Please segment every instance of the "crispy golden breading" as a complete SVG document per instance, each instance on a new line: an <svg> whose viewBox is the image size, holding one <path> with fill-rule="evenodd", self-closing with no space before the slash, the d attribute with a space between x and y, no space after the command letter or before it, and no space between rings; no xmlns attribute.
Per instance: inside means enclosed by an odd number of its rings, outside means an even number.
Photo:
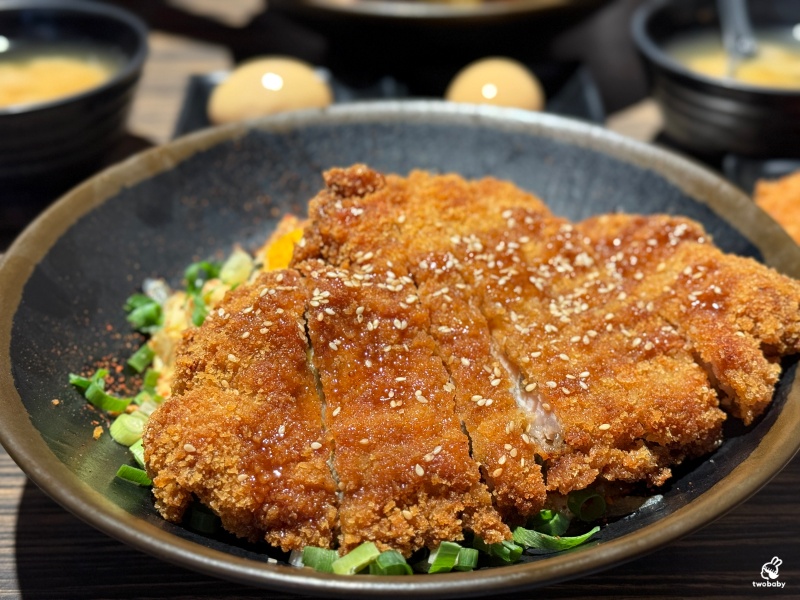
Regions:
<svg viewBox="0 0 800 600"><path fill-rule="evenodd" d="M755 202L759 206L777 221L797 243L800 243L800 172L795 172L775 180L758 180L753 194Z"/></svg>
<svg viewBox="0 0 800 600"><path fill-rule="evenodd" d="M332 268L312 260L301 265L313 292L307 317L310 339L326 405L326 423L336 445L333 465L342 495L339 512L341 534L339 547L346 551L369 539L384 549L393 547L407 556L421 547L435 548L441 541L461 539L463 529L471 530L490 544L510 537L510 531L492 507L490 494L481 480L479 469L469 454L469 442L454 411L452 386L430 335L428 314L415 302L404 302L414 289L410 279Z"/></svg>
<svg viewBox="0 0 800 600"><path fill-rule="evenodd" d="M462 291L463 275L446 265L457 258L447 253L453 238L472 236L506 226L508 210L519 209L530 215L550 214L547 208L540 200L509 183L490 178L469 182L456 175L433 176L421 171L412 172L407 179L391 175L386 177L361 165L347 169L333 169L325 173L327 187L310 204L310 226L306 228L302 247L296 248L294 262L317 256L337 266L366 265L374 272L386 272L401 276L412 276L418 287L407 294L412 303L420 301L430 314L431 333L456 389L456 410L471 437L473 458L481 464L484 477L493 493L496 507L511 522L541 509L546 497L540 466L536 462L535 447L523 437L529 420L514 399L522 394L515 369L509 372L501 353L496 352L483 314L470 297L469 290ZM442 268L419 268L420 262Z"/></svg>
<svg viewBox="0 0 800 600"><path fill-rule="evenodd" d="M325 172L326 187L310 203L308 224L294 251L291 269L265 274L231 292L203 326L186 334L179 351L172 397L153 414L143 439L158 508L167 519L179 520L194 494L221 516L226 529L250 539L262 538L287 550L313 545L350 550L367 539L409 555L418 549L461 538L466 528L490 543L509 538L509 527L541 509L547 500L597 483L606 490L635 483L664 484L676 463L712 452L722 441L723 408L749 425L767 408L780 373L779 357L800 352L800 284L754 261L721 253L696 221L671 216L602 215L575 224L553 215L541 201L511 184L491 178L474 181L416 171L404 178L357 166Z"/></svg>
<svg viewBox="0 0 800 600"><path fill-rule="evenodd" d="M474 332L482 314L490 340L479 350L497 388L508 389L507 378L519 380L509 391L528 414L523 438L547 464L547 489L564 493L585 487L600 478L613 481L663 483L670 475L670 466L710 451L719 444L724 413L718 408L720 396L733 413L748 424L766 408L778 377L777 356L798 351L799 284L750 260L727 256L713 246L700 225L684 218L605 216L574 224L551 215L541 203L511 186L490 179L468 183L455 176L434 176L416 171L406 179L380 175L361 165L346 169L335 169L326 173L327 188L312 201L303 247L296 249L295 260L314 255L340 266L355 263L410 276L419 285L419 294L434 323L442 323L449 334ZM477 377L457 377L455 343L432 329L458 390L472 386ZM478 431L464 419L471 436Z"/></svg>
<svg viewBox="0 0 800 600"><path fill-rule="evenodd" d="M188 331L177 364L173 394L151 417L144 434L145 459L159 510L166 519L179 521L194 495L220 515L224 528L250 540L263 539L286 550L312 545L330 548L337 527L336 486L326 461L332 453L332 442L324 431L315 379L307 363L307 346L304 330L305 288L294 270L261 275L252 285L244 285L229 293L221 307L207 318L202 327Z"/></svg>

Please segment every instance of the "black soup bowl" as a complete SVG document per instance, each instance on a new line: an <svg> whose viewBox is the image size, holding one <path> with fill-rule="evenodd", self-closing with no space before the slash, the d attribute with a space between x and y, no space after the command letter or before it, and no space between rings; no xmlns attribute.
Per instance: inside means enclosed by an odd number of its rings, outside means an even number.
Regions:
<svg viewBox="0 0 800 600"><path fill-rule="evenodd" d="M0 0L0 33L3 51L0 55L14 52L15 47L62 48L75 47L113 59L114 69L108 81L82 92L37 103L9 105L0 109L0 186L62 189L81 180L95 170L122 135L135 90L147 53L147 28L143 22L126 11L100 3L75 0Z"/></svg>
<svg viewBox="0 0 800 600"><path fill-rule="evenodd" d="M691 153L711 158L731 153L743 156L768 158L800 156L800 88L790 89L756 86L728 79L710 77L693 72L669 56L663 48L677 36L701 30L719 31L719 20L715 0L650 0L639 7L633 17L632 32L637 47L650 72L653 95L663 111L665 136ZM800 22L800 3L793 0L760 0L747 3L754 30L789 30Z"/></svg>

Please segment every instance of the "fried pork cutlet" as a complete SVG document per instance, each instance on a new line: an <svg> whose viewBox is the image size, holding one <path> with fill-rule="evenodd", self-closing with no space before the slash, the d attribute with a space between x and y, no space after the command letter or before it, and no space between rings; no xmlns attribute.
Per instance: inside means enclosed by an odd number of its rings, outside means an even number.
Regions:
<svg viewBox="0 0 800 600"><path fill-rule="evenodd" d="M459 394L476 389L473 398L487 398L478 373L460 375L458 366L482 362L491 385L512 395L527 421L521 433L510 419L507 428L517 436L508 446L519 451L528 446L546 464L546 489L564 493L585 487L598 480L661 484L671 475L670 466L712 450L721 442L722 404L748 424L766 408L778 376L777 357L800 350L800 285L751 260L725 255L712 245L699 223L668 217L606 216L575 224L551 215L538 200L494 179L468 183L457 177L413 173L406 179L378 174L362 165L326 172L327 187L310 204L310 222L295 254L295 262L317 257L337 266L355 265L411 278L434 326L431 330ZM468 355L455 339L481 325L482 359ZM479 426L461 409L460 415L474 443L480 437ZM484 418L491 419L496 404L484 404ZM492 452L475 459L488 464ZM495 495L498 505L511 500ZM508 404L498 403L497 410L508 410ZM543 475L530 471L529 480Z"/></svg>
<svg viewBox="0 0 800 600"><path fill-rule="evenodd" d="M441 541L461 539L463 529L473 531L488 543L502 542L511 532L491 505L491 497L469 452L469 441L454 413L453 385L436 352L427 312L407 297L414 291L410 280L355 270L335 269L313 261L300 265L314 289L308 312L308 331L326 405L325 420L335 444L334 466L342 496L339 508L340 548L346 551L369 539L383 549L394 548L407 556L421 547L435 548Z"/></svg>
<svg viewBox="0 0 800 600"><path fill-rule="evenodd" d="M189 330L178 358L172 396L152 414L144 434L145 458L159 512L168 520L179 521L195 496L219 515L226 530L251 540L263 539L287 551L307 545L331 547L337 527L336 486L327 462L332 452L332 441L324 429L314 375L307 363L307 345L304 330L305 286L295 271L262 274L253 284L237 287L200 328Z"/></svg>

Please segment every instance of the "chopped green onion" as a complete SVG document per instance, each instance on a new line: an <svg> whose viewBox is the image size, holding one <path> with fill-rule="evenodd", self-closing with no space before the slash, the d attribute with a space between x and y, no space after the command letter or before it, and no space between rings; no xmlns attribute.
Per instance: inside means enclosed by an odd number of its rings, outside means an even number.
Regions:
<svg viewBox="0 0 800 600"><path fill-rule="evenodd" d="M213 279L219 276L220 268L219 264L206 261L200 261L195 263L190 264L185 271L184 276L186 283L186 289L191 295L201 291L206 281Z"/></svg>
<svg viewBox="0 0 800 600"><path fill-rule="evenodd" d="M151 363L156 354L148 344L143 344L135 353L128 358L127 364L138 373L142 373Z"/></svg>
<svg viewBox="0 0 800 600"><path fill-rule="evenodd" d="M148 418L158 407L158 405L164 400L160 396L154 395L143 399L140 404L137 412L147 416ZM140 394L148 394L145 392L141 392Z"/></svg>
<svg viewBox="0 0 800 600"><path fill-rule="evenodd" d="M119 467L116 477L140 486L151 486L152 482L149 478L144 470L139 468L124 464Z"/></svg>
<svg viewBox="0 0 800 600"><path fill-rule="evenodd" d="M564 537L552 536L520 527L515 528L512 534L515 541L526 548L553 552L569 549L584 543L600 530L599 526L596 526L588 532L580 536Z"/></svg>
<svg viewBox="0 0 800 600"><path fill-rule="evenodd" d="M85 392L88 387L92 382L92 380L88 378L80 376L76 374L70 373L69 376L69 383L77 387L81 390Z"/></svg>
<svg viewBox="0 0 800 600"><path fill-rule="evenodd" d="M369 566L369 573L373 575L389 576L390 575L409 575L413 573L412 569L401 553L395 550L388 550L380 554Z"/></svg>
<svg viewBox="0 0 800 600"><path fill-rule="evenodd" d="M567 502L568 508L581 520L585 522L591 522L605 515L606 505L604 498L596 492L590 489L585 489L572 492L568 495Z"/></svg>
<svg viewBox="0 0 800 600"><path fill-rule="evenodd" d="M443 541L436 550L432 551L428 560L430 566L427 573L450 572L455 566L458 560L459 553L462 548L459 544L451 542Z"/></svg>
<svg viewBox="0 0 800 600"><path fill-rule="evenodd" d="M199 502L195 502L191 507L188 514L189 527L201 533L212 534L218 530L221 524L220 517L213 512L209 507Z"/></svg>
<svg viewBox="0 0 800 600"><path fill-rule="evenodd" d="M547 509L543 509L536 515L528 520L527 524L527 528L532 529L538 532L553 536L562 536L567 530L571 520L563 513Z"/></svg>
<svg viewBox="0 0 800 600"><path fill-rule="evenodd" d="M339 558L337 551L318 547L308 546L303 548L302 555L303 564L319 572L326 573L333 573L332 563Z"/></svg>
<svg viewBox="0 0 800 600"><path fill-rule="evenodd" d="M109 430L111 437L117 442L126 446L130 446L140 439L148 416L140 411L136 411L132 413L121 413L112 423Z"/></svg>
<svg viewBox="0 0 800 600"><path fill-rule="evenodd" d="M191 320L192 320L192 324L198 327L202 325L208 313L208 310L205 302L199 293L192 296L193 302L193 308Z"/></svg>
<svg viewBox="0 0 800 600"><path fill-rule="evenodd" d="M150 298L148 303L137 306L128 313L127 320L135 329L144 333L151 333L158 329L162 324L163 314L162 308L158 303Z"/></svg>
<svg viewBox="0 0 800 600"><path fill-rule="evenodd" d="M219 278L225 285L234 286L243 283L249 279L254 267L254 262L251 256L246 252L240 248L236 248L231 254L222 266L219 272Z"/></svg>
<svg viewBox="0 0 800 600"><path fill-rule="evenodd" d="M154 302L153 298L141 293L137 293L130 296L126 301L124 308L125 312L130 312L136 309Z"/></svg>
<svg viewBox="0 0 800 600"><path fill-rule="evenodd" d="M147 369L143 377L142 388L145 391L150 392L154 392L160 376L160 372L156 371L153 369Z"/></svg>
<svg viewBox="0 0 800 600"><path fill-rule="evenodd" d="M487 544L480 538L476 536L473 540L473 547L487 554L498 562L506 564L511 564L517 562L525 549L511 541L505 540L503 542L492 544Z"/></svg>
<svg viewBox="0 0 800 600"><path fill-rule="evenodd" d="M140 437L138 440L129 447L129 449L134 458L141 468L145 468L143 441Z"/></svg>
<svg viewBox="0 0 800 600"><path fill-rule="evenodd" d="M479 557L479 553L478 549L462 547L459 552L457 560L453 570L458 571L469 571L475 569L477 566Z"/></svg>
<svg viewBox="0 0 800 600"><path fill-rule="evenodd" d="M373 542L364 542L345 555L339 558L332 563L333 572L337 574L354 574L364 569L375 559L381 554L377 547Z"/></svg>
<svg viewBox="0 0 800 600"><path fill-rule="evenodd" d="M98 382L92 382L85 391L85 397L93 405L102 410L113 413L122 413L130 403L132 399L126 398L120 398L107 393Z"/></svg>

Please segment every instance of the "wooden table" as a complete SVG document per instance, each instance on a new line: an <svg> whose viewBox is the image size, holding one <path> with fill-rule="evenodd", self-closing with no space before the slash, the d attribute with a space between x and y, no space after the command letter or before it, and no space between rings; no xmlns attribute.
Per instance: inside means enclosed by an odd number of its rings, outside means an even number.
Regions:
<svg viewBox="0 0 800 600"><path fill-rule="evenodd" d="M131 598L164 599L218 598L222 600L244 598L289 598L297 596L245 587L184 570L133 550L86 525L53 502L26 478L4 451L0 450L0 598L51 599ZM586 598L591 597L632 598L702 597L707 598L755 598L767 594L800 599L800 457L795 460L755 497L705 529L656 552L619 567L575 581L514 595L507 598ZM182 99L186 79L190 74L207 72L230 66L230 59L225 49L155 32L151 41L151 54L130 122L130 131L156 144L170 139ZM648 102L612 119L613 128L647 138L657 126L657 116ZM775 555L783 559L779 580L787 583L784 589L767 591L755 589L752 582L760 580L761 566Z"/></svg>

